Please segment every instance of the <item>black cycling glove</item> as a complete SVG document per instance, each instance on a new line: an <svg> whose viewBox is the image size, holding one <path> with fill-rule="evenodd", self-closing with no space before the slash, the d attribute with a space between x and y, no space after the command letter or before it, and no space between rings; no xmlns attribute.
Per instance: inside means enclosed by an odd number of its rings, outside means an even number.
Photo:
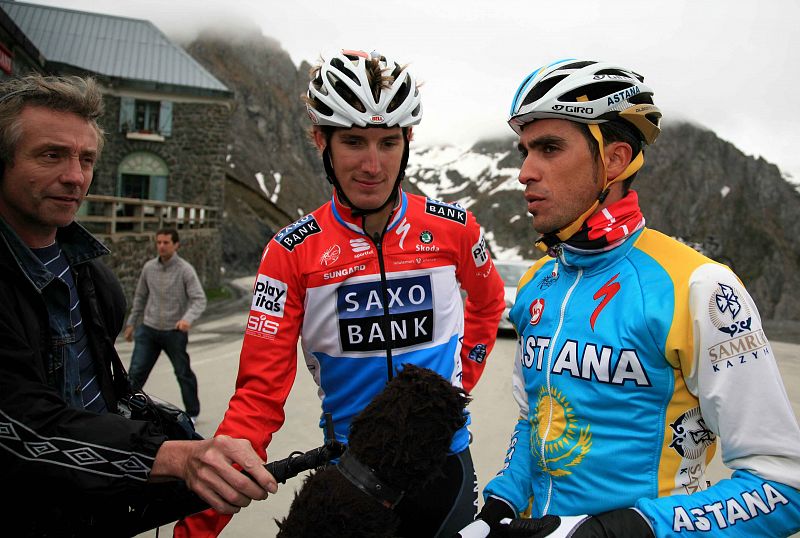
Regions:
<svg viewBox="0 0 800 538"><path fill-rule="evenodd" d="M457 536L461 538L632 538L655 538L654 533L645 519L638 511L631 509L620 509L593 516L575 516L563 517L548 515L541 518L525 519L512 519L514 512L509 505L497 499L490 498L474 523L464 528Z"/></svg>

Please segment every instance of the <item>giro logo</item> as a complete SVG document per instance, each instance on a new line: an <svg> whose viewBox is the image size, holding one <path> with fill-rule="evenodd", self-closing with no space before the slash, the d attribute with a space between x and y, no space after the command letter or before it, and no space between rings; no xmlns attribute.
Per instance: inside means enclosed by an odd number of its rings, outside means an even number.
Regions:
<svg viewBox="0 0 800 538"><path fill-rule="evenodd" d="M593 114L594 112L593 107L574 106L568 105L567 106L561 105L554 105L550 108L555 111L562 111L567 113L584 114Z"/></svg>

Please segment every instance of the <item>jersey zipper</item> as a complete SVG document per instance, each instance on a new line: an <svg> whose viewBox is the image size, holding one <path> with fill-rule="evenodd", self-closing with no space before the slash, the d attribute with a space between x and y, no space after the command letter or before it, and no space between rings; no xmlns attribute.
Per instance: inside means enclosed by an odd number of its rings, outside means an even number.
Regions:
<svg viewBox="0 0 800 538"><path fill-rule="evenodd" d="M551 396L551 379L552 357L561 330L563 326L567 305L571 296L582 277L583 269L578 269L575 280L571 285L566 294L561 304L558 324L554 334L552 343L549 348L547 362L545 366L546 370L546 385L549 404L547 424L541 440L540 453L542 467L546 472L548 469L545 449L546 443L552 423L553 413L553 406ZM552 498L553 480L552 476L548 471L548 490L544 507L541 515L547 515ZM559 259L565 265L567 265L563 258L563 252L559 245L557 245L554 273L557 275Z"/></svg>
<svg viewBox="0 0 800 538"><path fill-rule="evenodd" d="M381 322L386 354L387 372L387 377L390 382L393 378L393 363L390 330L391 315L389 309L389 300L388 285L386 277L385 266L383 255L382 235L380 235L376 232L372 238L376 247L380 271L380 277L383 308L383 313Z"/></svg>

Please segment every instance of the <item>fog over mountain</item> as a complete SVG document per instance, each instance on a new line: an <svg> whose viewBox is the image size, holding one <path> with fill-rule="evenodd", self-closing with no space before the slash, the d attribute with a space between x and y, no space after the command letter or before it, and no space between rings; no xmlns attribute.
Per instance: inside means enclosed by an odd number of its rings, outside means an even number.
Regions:
<svg viewBox="0 0 800 538"><path fill-rule="evenodd" d="M648 225L683 241L732 267L750 290L764 319L800 320L800 222L797 218L800 200L797 188L786 181L773 163L748 156L710 131L685 123L667 122L658 142L646 152L646 166L634 182ZM205 33L188 45L186 50L235 92L229 178L226 186L225 265L231 274L253 273L269 234L323 203L331 196L319 158L306 136L308 124L300 98L307 84L308 63L297 68L277 43L255 32L233 39ZM535 236L522 199L522 186L516 181L519 162L513 137L484 140L470 147L412 145L406 184L408 190L446 201L457 201L472 211L483 226L495 257L502 258L532 258L538 256L533 247Z"/></svg>

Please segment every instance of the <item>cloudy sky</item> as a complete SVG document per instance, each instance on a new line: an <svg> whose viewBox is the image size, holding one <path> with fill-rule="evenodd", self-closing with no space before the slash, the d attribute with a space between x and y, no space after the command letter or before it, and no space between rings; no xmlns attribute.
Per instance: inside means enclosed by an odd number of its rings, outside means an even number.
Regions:
<svg viewBox="0 0 800 538"><path fill-rule="evenodd" d="M686 119L708 128L752 156L763 156L800 181L800 151L792 98L800 80L800 2L794 0L759 2L751 0L641 0L627 3L578 0L568 2L532 0L374 0L370 2L350 0L229 0L225 1L187 0L31 0L36 3L148 19L174 39L188 40L201 28L209 26L231 30L257 25L265 35L275 38L298 65L302 60L315 61L321 53L335 47L377 50L411 65L423 85L425 118L416 132L418 143L468 144L486 136L512 133L505 123L512 94L526 74L551 60L571 57L612 61L640 72L655 91L655 100L665 114L664 123Z"/></svg>

